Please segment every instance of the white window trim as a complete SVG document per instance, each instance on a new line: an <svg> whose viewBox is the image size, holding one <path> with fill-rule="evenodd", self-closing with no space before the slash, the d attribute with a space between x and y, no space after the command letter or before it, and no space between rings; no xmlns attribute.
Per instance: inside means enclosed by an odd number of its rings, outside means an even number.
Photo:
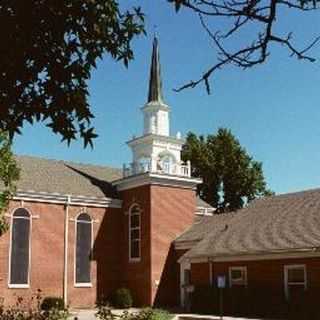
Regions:
<svg viewBox="0 0 320 320"><path fill-rule="evenodd" d="M299 285L304 286L304 290L308 289L307 288L307 276L306 265L304 264L294 264L290 265L285 265L284 268L284 286L285 296L288 301L289 297L289 285ZM304 282L293 282L289 283L288 274L290 269L291 270L293 269L303 269L304 273Z"/></svg>
<svg viewBox="0 0 320 320"><path fill-rule="evenodd" d="M76 283L75 282L74 287L79 288L83 288L81 287L85 288L88 288L93 287L92 282L88 283Z"/></svg>
<svg viewBox="0 0 320 320"><path fill-rule="evenodd" d="M131 205L128 212L129 212L128 216L129 218L128 227L128 231L129 253L129 262L134 262L136 263L141 261L141 208L139 204L135 203ZM139 242L139 257L132 257L131 254L131 230L139 230L139 239L135 239L134 241ZM139 214L135 214L138 215L139 215L139 227L137 227L131 228L131 212L132 210L136 205L139 209Z"/></svg>
<svg viewBox="0 0 320 320"><path fill-rule="evenodd" d="M248 266L232 266L234 267L229 267L229 287L240 285L245 286L249 285L248 284L247 267ZM239 284L233 281L232 278L232 271L240 271L244 272L244 283Z"/></svg>
<svg viewBox="0 0 320 320"><path fill-rule="evenodd" d="M9 258L8 271L9 269L8 276L8 288L13 289L26 289L30 288L30 283L31 263L31 247L32 221L32 217L33 217L30 211L24 207L20 206L13 209L12 210L10 216L10 233L9 254ZM13 225L14 213L19 209L23 209L27 211L29 215L30 226L29 233L29 257L28 274L28 278L27 276L28 282L25 284L18 284L10 283L11 277L11 264L12 244L12 229ZM27 218L20 217L20 219L25 219Z"/></svg>
<svg viewBox="0 0 320 320"><path fill-rule="evenodd" d="M90 269L90 278L91 282L82 282L84 283L78 282L76 280L76 269L77 257L76 253L77 243L77 229L78 217L82 214L86 214L90 217L91 221L89 222L81 222L84 223L91 223L91 253L93 249L94 240L93 227L93 223L94 221L89 213L86 211L81 210L77 215L75 219L74 218L75 224L75 229L74 248L74 287L79 288L83 287L84 288L88 288L93 287L92 282L91 266Z"/></svg>
<svg viewBox="0 0 320 320"><path fill-rule="evenodd" d="M8 288L13 289L29 289L30 287L30 285L28 284L8 284Z"/></svg>

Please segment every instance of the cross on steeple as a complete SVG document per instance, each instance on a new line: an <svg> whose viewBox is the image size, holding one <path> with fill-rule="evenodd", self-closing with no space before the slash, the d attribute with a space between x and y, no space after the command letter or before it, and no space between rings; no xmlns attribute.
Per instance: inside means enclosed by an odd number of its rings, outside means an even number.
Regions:
<svg viewBox="0 0 320 320"><path fill-rule="evenodd" d="M147 102L163 102L162 84L161 73L160 61L159 52L159 47L158 40L156 36L154 36L153 45L150 73L149 83L148 100Z"/></svg>

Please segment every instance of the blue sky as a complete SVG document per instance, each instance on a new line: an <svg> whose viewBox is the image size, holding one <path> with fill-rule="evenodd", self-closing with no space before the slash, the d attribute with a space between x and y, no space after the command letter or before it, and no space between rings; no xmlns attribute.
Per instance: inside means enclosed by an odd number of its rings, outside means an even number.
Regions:
<svg viewBox="0 0 320 320"><path fill-rule="evenodd" d="M228 67L217 73L213 82L213 94L208 96L203 86L177 93L173 92L173 88L199 76L215 60L215 52L209 38L202 30L197 16L185 10L177 14L165 0L157 1L125 1L126 6L141 5L147 16L146 20L148 33L147 37L141 37L134 42L135 59L130 65L127 71L123 65L114 62L106 56L98 65L89 83L91 105L96 118L93 122L99 135L93 150L82 148L82 142L72 143L70 147L60 142L60 138L41 125L25 126L22 135L15 138L13 150L17 153L59 159L121 167L123 162L130 162L131 154L125 143L133 134L138 135L142 132L142 116L139 108L146 102L149 69L152 41L155 25L160 41L160 51L165 101L172 107L171 120L172 135L179 131L185 134L190 131L200 134L214 133L220 127L230 128L250 154L257 160L262 161L266 179L270 188L278 193L320 187L320 83L319 62L315 63L302 62L288 56L288 52L283 48L273 46L270 60L264 65L245 71L232 67ZM284 30L291 30L293 24L297 43L302 45L311 39L313 35L320 34L320 24L315 14L298 15L293 11L284 16L277 28L281 35ZM243 37L253 37L253 28L244 31ZM319 58L320 46L311 52ZM223 27L222 22L217 21L213 27ZM230 46L237 45L241 39L237 39Z"/></svg>

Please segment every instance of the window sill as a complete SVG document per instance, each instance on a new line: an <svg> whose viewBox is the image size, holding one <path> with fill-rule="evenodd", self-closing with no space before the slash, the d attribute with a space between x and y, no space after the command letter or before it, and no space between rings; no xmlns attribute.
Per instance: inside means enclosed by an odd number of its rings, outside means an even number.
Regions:
<svg viewBox="0 0 320 320"><path fill-rule="evenodd" d="M93 287L92 283L76 283L75 282L74 287L81 288L81 287L84 288L88 288Z"/></svg>
<svg viewBox="0 0 320 320"><path fill-rule="evenodd" d="M11 289L26 289L30 288L29 284L8 284L8 288Z"/></svg>
<svg viewBox="0 0 320 320"><path fill-rule="evenodd" d="M141 258L129 258L129 263L139 263L141 260Z"/></svg>

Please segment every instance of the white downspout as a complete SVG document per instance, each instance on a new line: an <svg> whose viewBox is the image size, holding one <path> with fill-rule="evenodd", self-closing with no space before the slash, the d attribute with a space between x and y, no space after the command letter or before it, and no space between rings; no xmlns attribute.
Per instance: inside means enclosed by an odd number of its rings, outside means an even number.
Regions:
<svg viewBox="0 0 320 320"><path fill-rule="evenodd" d="M209 260L209 280L210 286L213 286L214 282L213 275L213 262Z"/></svg>
<svg viewBox="0 0 320 320"><path fill-rule="evenodd" d="M186 307L186 285L190 285L190 283L186 283L185 274L185 270L190 270L191 266L190 261L183 259L180 263L180 306L184 308Z"/></svg>
<svg viewBox="0 0 320 320"><path fill-rule="evenodd" d="M63 284L63 298L65 306L67 306L68 302L68 238L69 210L69 206L71 202L71 196L69 195L68 194L65 206L65 211L64 232L64 266L63 271L64 275Z"/></svg>

